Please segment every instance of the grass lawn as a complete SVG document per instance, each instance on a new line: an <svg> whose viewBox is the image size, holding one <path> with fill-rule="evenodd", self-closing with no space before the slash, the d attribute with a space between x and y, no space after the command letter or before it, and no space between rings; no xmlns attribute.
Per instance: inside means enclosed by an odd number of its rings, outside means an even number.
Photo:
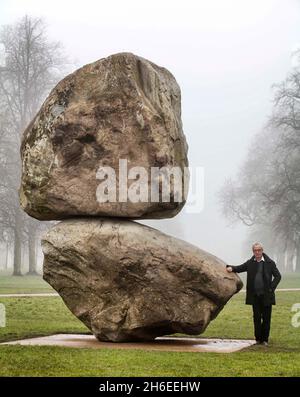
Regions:
<svg viewBox="0 0 300 397"><path fill-rule="evenodd" d="M288 288L300 288L300 273L298 272L296 273L281 273L282 277L282 278L278 286L279 289ZM240 273L239 275L241 279L242 279L244 283L244 287L242 288L245 288L246 278L246 273Z"/></svg>
<svg viewBox="0 0 300 397"><path fill-rule="evenodd" d="M0 294L4 294L31 293L52 293L56 291L47 283L43 280L41 276L12 276L7 272L0 272ZM300 273L282 273L282 279L278 287L279 288L300 288ZM239 274L245 284L245 274Z"/></svg>
<svg viewBox="0 0 300 397"><path fill-rule="evenodd" d="M29 293L51 293L55 292L51 286L43 280L41 276L12 276L7 273L0 272L0 294L6 294Z"/></svg>
<svg viewBox="0 0 300 397"><path fill-rule="evenodd" d="M217 353L155 352L139 350L119 350L105 349L101 350L52 347L0 346L0 376L7 376L300 376L300 328L294 328L291 324L292 313L291 308L294 303L300 303L300 292L277 292L277 305L273 308L270 347L254 346L235 353L223 354ZM5 304L7 313L7 326L0 329L0 341L59 333L88 333L87 328L69 312L59 297L37 297L35 298L1 298L0 303ZM202 336L209 337L238 338L253 339L252 318L252 307L244 304L245 294L241 293L232 298L220 314L209 326Z"/></svg>

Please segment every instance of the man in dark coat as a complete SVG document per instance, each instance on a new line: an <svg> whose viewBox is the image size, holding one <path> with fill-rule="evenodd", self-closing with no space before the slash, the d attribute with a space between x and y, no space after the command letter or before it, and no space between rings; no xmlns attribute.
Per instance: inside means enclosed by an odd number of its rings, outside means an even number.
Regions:
<svg viewBox="0 0 300 397"><path fill-rule="evenodd" d="M227 266L227 272L237 272L235 273L247 272L246 300L246 304L252 305L253 309L254 332L257 344L261 344L268 345L268 341L270 329L272 306L276 304L275 299L275 290L281 279L281 275L274 262L268 255L263 252L263 247L259 242L252 245L253 256L244 263L238 266Z"/></svg>

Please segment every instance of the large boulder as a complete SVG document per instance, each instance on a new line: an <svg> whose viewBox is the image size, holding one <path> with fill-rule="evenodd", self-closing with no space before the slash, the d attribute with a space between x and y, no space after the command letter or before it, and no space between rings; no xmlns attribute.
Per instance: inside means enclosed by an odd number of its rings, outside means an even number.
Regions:
<svg viewBox="0 0 300 397"><path fill-rule="evenodd" d="M184 180L184 167L188 167L187 151L188 147L182 128L181 115L181 94L180 89L174 77L168 70L132 53L118 53L84 66L60 81L50 94L24 133L21 146L22 168L22 178L19 193L21 207L31 216L41 220L61 219L79 216L112 216L136 218L169 218L175 216L183 207L188 189L188 177ZM145 167L149 178L144 185L148 186L149 200L138 201L134 202L130 199L119 199L119 159L127 161L128 172L133 166ZM182 184L171 185L171 196L169 202L162 199L155 201L150 199L150 167L178 167L182 172ZM101 182L101 172L97 173L100 167L110 167L116 172L116 201L102 202L96 196L97 188ZM155 177L162 182L169 180L165 174ZM179 189L182 193L182 199L175 199ZM130 180L127 187L135 182Z"/></svg>
<svg viewBox="0 0 300 397"><path fill-rule="evenodd" d="M216 257L184 241L167 235L155 229L129 220L103 218L81 218L65 220L57 224L43 236L42 245L44 256L44 279L55 288L73 314L81 320L100 341L126 341L151 340L158 336L175 333L200 334L205 330L210 321L214 319L232 295L241 290L242 282L238 276L225 270L225 263Z"/></svg>

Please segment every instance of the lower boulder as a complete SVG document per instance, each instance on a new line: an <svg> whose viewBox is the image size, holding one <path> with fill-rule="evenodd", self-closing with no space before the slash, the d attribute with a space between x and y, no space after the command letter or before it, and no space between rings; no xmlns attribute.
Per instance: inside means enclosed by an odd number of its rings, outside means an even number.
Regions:
<svg viewBox="0 0 300 397"><path fill-rule="evenodd" d="M77 218L60 222L50 229L42 238L42 247L44 255L44 270L43 277L60 295L71 312L85 324L99 340L118 342L152 340L158 336L176 333L196 335L203 332L211 320L215 318L230 298L242 288L242 282L236 274L227 272L225 268L226 264L218 258L184 241L165 234L153 228L133 221L116 218Z"/></svg>

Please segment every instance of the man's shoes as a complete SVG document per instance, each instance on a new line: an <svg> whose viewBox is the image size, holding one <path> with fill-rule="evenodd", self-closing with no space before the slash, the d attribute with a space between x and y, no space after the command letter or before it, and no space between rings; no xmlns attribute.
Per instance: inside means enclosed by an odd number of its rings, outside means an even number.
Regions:
<svg viewBox="0 0 300 397"><path fill-rule="evenodd" d="M267 341L263 341L257 340L256 341L255 345L260 345L269 346L268 342Z"/></svg>

